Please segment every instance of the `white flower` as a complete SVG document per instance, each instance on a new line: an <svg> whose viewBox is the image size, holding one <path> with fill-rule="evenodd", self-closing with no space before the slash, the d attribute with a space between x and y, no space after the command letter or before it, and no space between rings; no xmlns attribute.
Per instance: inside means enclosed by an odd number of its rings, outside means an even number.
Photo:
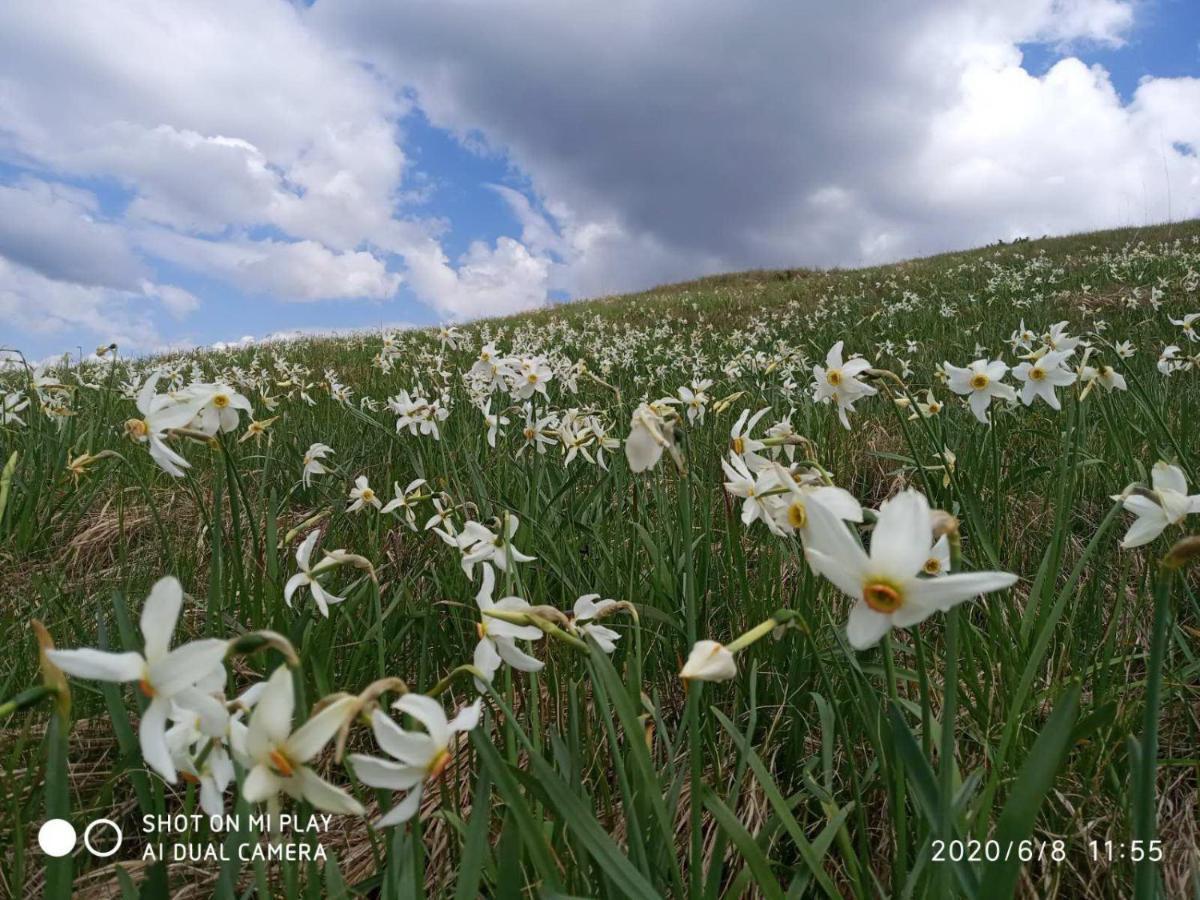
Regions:
<svg viewBox="0 0 1200 900"><path fill-rule="evenodd" d="M511 542L519 526L519 517L507 512L503 515L500 534L493 532L479 522L469 521L464 524L462 531L457 534L438 533L449 544L457 546L462 554L461 565L468 578L472 578L474 566L483 562L485 571L493 564L502 571L507 571L510 562L532 562L536 557L522 553Z"/></svg>
<svg viewBox="0 0 1200 900"><path fill-rule="evenodd" d="M711 640L702 640L695 643L680 673L680 678L687 682L691 680L716 682L729 681L737 675L736 663L733 654L721 644Z"/></svg>
<svg viewBox="0 0 1200 900"><path fill-rule="evenodd" d="M597 624L596 620L601 618L617 606L617 601L610 599L600 599L600 594L587 594L578 598L574 604L572 625L575 630L591 636L603 652L611 654L615 651L615 642L620 639L620 634L604 626Z"/></svg>
<svg viewBox="0 0 1200 900"><path fill-rule="evenodd" d="M516 645L516 640L533 641L539 640L543 635L542 631L534 625L519 625L482 614L477 630L479 640L474 652L473 663L490 683L503 661L521 671L540 671L543 667L543 662L527 654ZM529 603L518 596L509 596L496 601L492 599L495 577L493 568L485 567L483 571L483 583L475 599L482 613L492 610L522 612L531 608Z"/></svg>
<svg viewBox="0 0 1200 900"><path fill-rule="evenodd" d="M15 424L22 427L25 423L18 414L26 409L29 404L28 398L23 393L7 393L0 402L0 426Z"/></svg>
<svg viewBox="0 0 1200 900"><path fill-rule="evenodd" d="M1032 362L1026 361L1014 368L1013 373L1014 377L1023 382L1019 398L1027 407L1039 396L1054 410L1062 409L1054 388L1073 384L1076 380L1076 373L1067 368L1064 364L1071 351L1066 350L1050 351Z"/></svg>
<svg viewBox="0 0 1200 900"><path fill-rule="evenodd" d="M691 387L680 387L677 391L677 395L684 405L689 424L697 422L703 423L709 397L707 391L713 382L706 379L692 382Z"/></svg>
<svg viewBox="0 0 1200 900"><path fill-rule="evenodd" d="M223 703L214 696L195 691L186 699L192 706L176 701L169 716L173 724L166 732L165 739L172 759L183 780L198 784L200 806L209 816L224 813L224 792L236 777L229 746L243 738L245 725L230 716ZM194 703L198 697L202 704Z"/></svg>
<svg viewBox="0 0 1200 900"><path fill-rule="evenodd" d="M756 471L767 464L768 460L761 456L758 452L766 447L763 441L752 437L750 433L770 408L763 408L751 416L749 409L743 410L731 428L730 437L730 448L732 453L742 458L749 468Z"/></svg>
<svg viewBox="0 0 1200 900"><path fill-rule="evenodd" d="M139 740L144 761L172 784L176 779L176 770L165 738L167 719L172 710L172 701L178 698L201 704L193 694L221 689L226 675L222 664L228 645L226 641L215 639L196 640L170 650L170 643L182 605L184 591L175 577L164 577L153 586L140 617L140 627L144 640L144 652L113 653L92 649L48 650L47 657L61 670L76 677L111 682L137 682L142 693L150 700L139 725Z"/></svg>
<svg viewBox="0 0 1200 900"><path fill-rule="evenodd" d="M846 412L852 410L854 402L862 397L877 394L877 389L859 380L857 376L871 367L870 362L857 355L843 362L843 341L838 341L827 354L825 367L814 365L812 370L814 379L814 401L826 403L832 400L836 403L840 421L847 430L851 427Z"/></svg>
<svg viewBox="0 0 1200 900"><path fill-rule="evenodd" d="M226 385L218 384L193 384L183 392L183 396L199 399L202 403L192 424L195 429L211 436L221 432L230 432L236 429L239 423L239 410L252 414L252 406L247 398Z"/></svg>
<svg viewBox="0 0 1200 900"><path fill-rule="evenodd" d="M369 484L367 476L361 475L356 478L355 483L349 494L349 504L344 512L359 512L368 506L372 506L378 509L382 508L382 503Z"/></svg>
<svg viewBox="0 0 1200 900"><path fill-rule="evenodd" d="M429 697L412 693L403 695L392 707L411 716L425 726L426 732L409 731L399 726L381 710L375 709L372 715L373 731L380 748L397 762L362 754L350 754L349 759L359 780L370 787L396 791L408 791L404 799L376 822L374 827L385 828L406 822L418 812L425 785L437 779L451 759L450 745L454 734L473 730L479 722L482 700L478 700L459 711L453 720L448 721L440 703Z"/></svg>
<svg viewBox="0 0 1200 900"><path fill-rule="evenodd" d="M776 462L775 467L775 484L786 489L786 494L773 499L772 514L777 533L797 533L806 541L812 522L807 512L810 504L818 503L838 519L858 523L864 518L861 505L849 492L836 486L821 484L814 475L796 476Z"/></svg>
<svg viewBox="0 0 1200 900"><path fill-rule="evenodd" d="M1200 341L1200 336L1197 332L1197 321L1200 320L1200 313L1190 313L1185 315L1182 319L1176 319L1172 317L1168 317L1171 323L1181 328L1187 338L1191 341Z"/></svg>
<svg viewBox="0 0 1200 900"><path fill-rule="evenodd" d="M732 495L743 499L741 522L748 527L756 520L761 520L773 531L778 532L772 514L772 502L775 498L768 493L778 486L777 475L773 469L765 467L756 475L750 471L742 457L731 453L728 461L722 459L721 464L728 479L724 484L725 489Z"/></svg>
<svg viewBox="0 0 1200 900"><path fill-rule="evenodd" d="M1052 325L1047 333L1042 337L1050 351L1062 352L1065 360L1082 342L1081 338L1071 337L1065 332L1068 322L1064 320Z"/></svg>
<svg viewBox="0 0 1200 900"><path fill-rule="evenodd" d="M291 608L293 594L302 586L308 586L322 615L327 618L329 605L342 602L344 598L333 595L324 590L317 579L320 574L333 568L338 564L336 558L328 555L315 566L310 565L311 554L320 535L320 531L314 530L305 539L296 550L295 558L301 571L291 577L284 588L284 601Z"/></svg>
<svg viewBox="0 0 1200 900"><path fill-rule="evenodd" d="M495 448L496 444L497 435L501 426L506 426L511 423L509 418L501 414L493 414L491 411L491 399L482 409L482 411L487 429L486 439L490 447Z"/></svg>
<svg viewBox="0 0 1200 900"><path fill-rule="evenodd" d="M330 446L318 442L312 444L305 453L303 458L302 481L305 487L309 487L314 476L328 474L328 469L321 461L329 454L335 452Z"/></svg>
<svg viewBox="0 0 1200 900"><path fill-rule="evenodd" d="M1186 479L1182 469L1159 460L1153 467L1151 477L1153 490L1120 495L1113 499L1123 500L1123 508L1136 514L1137 518L1121 542L1121 546L1127 549L1144 545L1158 537L1168 525L1179 524L1189 514L1200 513L1200 494L1188 496Z"/></svg>
<svg viewBox="0 0 1200 900"><path fill-rule="evenodd" d="M183 428L191 422L205 401L203 396L185 396L178 398L169 394L160 395L155 392L161 372L156 370L146 381L137 395L136 405L143 418L130 418L125 424L126 433L136 442L148 444L151 457L163 470L174 477L182 477L183 469L191 467L187 460L167 446L165 439L169 430Z"/></svg>
<svg viewBox="0 0 1200 900"><path fill-rule="evenodd" d="M965 368L954 366L947 362L943 366L947 376L947 384L950 390L957 394L968 397L968 403L977 420L984 424L988 424L987 411L994 397L1012 402L1016 399L1016 394L1012 386L1001 383L1008 371L1008 366L1001 360L978 359Z"/></svg>
<svg viewBox="0 0 1200 900"><path fill-rule="evenodd" d="M381 508L381 514L387 514L399 509L403 509L406 522L412 531L417 531L414 505L420 497L419 489L426 484L425 479L419 478L410 482L402 491L398 482L394 482L394 498Z"/></svg>
<svg viewBox="0 0 1200 900"><path fill-rule="evenodd" d="M674 428L647 403L642 403L635 410L631 419L631 429L625 443L626 456L632 472L639 473L654 468L658 464L664 450L674 446Z"/></svg>
<svg viewBox="0 0 1200 900"><path fill-rule="evenodd" d="M949 573L951 564L949 540L947 535L942 535L934 544L922 568L923 573L935 578Z"/></svg>
<svg viewBox="0 0 1200 900"><path fill-rule="evenodd" d="M333 700L293 732L294 690L291 671L285 666L280 666L271 676L252 712L245 737L245 752L252 767L242 786L242 796L248 803L273 802L280 792L297 799L303 799L322 811L343 814L364 815L364 809L351 795L321 778L308 764L336 734L357 706L357 698L348 696Z"/></svg>
<svg viewBox="0 0 1200 900"><path fill-rule="evenodd" d="M956 573L934 578L920 577L933 551L932 518L927 499L921 493L909 489L881 505L868 555L841 522L817 503L808 508L813 521L805 553L814 570L856 601L847 624L847 637L852 647L861 650L876 644L891 627L907 628L917 624L936 611L942 611L981 594L1010 587L1017 579L1014 574L999 572Z"/></svg>
<svg viewBox="0 0 1200 900"><path fill-rule="evenodd" d="M1175 345L1169 345L1164 347L1156 364L1156 367L1160 374L1169 375L1178 368L1180 363L1175 359L1180 351L1179 347Z"/></svg>

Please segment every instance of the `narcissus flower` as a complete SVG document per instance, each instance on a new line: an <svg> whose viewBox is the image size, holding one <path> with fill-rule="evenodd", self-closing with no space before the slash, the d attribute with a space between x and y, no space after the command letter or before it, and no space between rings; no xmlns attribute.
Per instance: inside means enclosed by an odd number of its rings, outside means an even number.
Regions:
<svg viewBox="0 0 1200 900"><path fill-rule="evenodd" d="M305 539L297 549L295 557L301 571L292 576L286 584L284 590L284 601L291 608L293 594L302 586L308 586L322 615L328 619L328 605L342 602L344 598L328 593L318 581L318 576L338 566L338 560L328 555L314 566L310 564L311 556L316 543L320 536L320 532L314 529Z"/></svg>
<svg viewBox="0 0 1200 900"><path fill-rule="evenodd" d="M1200 513L1200 494L1189 496L1186 478L1181 469L1160 460L1154 466L1151 473L1152 490L1138 489L1113 498L1122 501L1124 509L1134 513L1138 517L1121 542L1121 546L1127 549L1144 545L1154 540L1170 525L1179 524L1189 514Z"/></svg>
<svg viewBox="0 0 1200 900"><path fill-rule="evenodd" d="M375 822L375 827L384 828L408 822L419 810L425 785L436 780L453 757L451 746L455 734L473 730L479 722L482 699L464 708L449 722L440 704L431 697L410 693L400 697L392 707L411 716L425 727L425 732L405 730L378 708L372 712L372 728L378 744L394 761L363 754L353 754L348 757L359 780L373 788L408 792L401 802Z"/></svg>
<svg viewBox="0 0 1200 900"><path fill-rule="evenodd" d="M638 473L654 468L660 460L664 450L674 451L674 425L657 412L648 403L641 403L632 415L629 435L625 442L626 455L631 471Z"/></svg>
<svg viewBox="0 0 1200 900"><path fill-rule="evenodd" d="M193 420L207 399L203 396L188 395L178 399L170 394L160 395L155 392L161 374L157 371L148 377L137 395L136 405L143 418L130 418L125 424L126 433L135 442L148 444L150 455L157 465L173 477L183 477L183 470L190 467L190 463L166 444L167 433L172 430L183 428Z"/></svg>
<svg viewBox="0 0 1200 900"><path fill-rule="evenodd" d="M968 397L968 404L978 421L988 425L987 411L994 397L1011 402L1016 399L1016 393L1012 386L1003 383L1002 380L1008 372L1008 366L1001 360L978 359L965 368L952 365L948 362L943 363L949 389L957 394Z"/></svg>
<svg viewBox="0 0 1200 900"><path fill-rule="evenodd" d="M166 725L174 700L187 701L190 694L219 690L224 684L225 674L222 662L228 646L226 641L218 639L196 640L170 650L170 643L183 602L183 590L177 578L167 576L154 584L141 614L140 627L145 642L143 652L115 653L92 649L49 650L46 657L63 671L76 677L109 682L135 682L150 701L139 723L139 741L144 761L172 784L176 781L176 770L166 739ZM199 698L185 705L203 705Z"/></svg>
<svg viewBox="0 0 1200 900"><path fill-rule="evenodd" d="M303 458L302 481L305 487L309 487L314 476L327 474L329 470L321 461L329 454L334 452L333 448L323 443L312 443Z"/></svg>
<svg viewBox="0 0 1200 900"><path fill-rule="evenodd" d="M379 510L383 504L369 484L367 476L361 475L356 478L355 483L349 494L349 503L345 512L358 512L370 505Z"/></svg>
<svg viewBox="0 0 1200 900"><path fill-rule="evenodd" d="M813 379L814 401L824 403L832 401L836 403L840 421L847 430L851 427L846 413L853 409L854 402L863 397L877 394L876 388L861 381L857 377L872 366L868 360L856 355L843 362L843 341L838 341L827 354L825 367L813 365Z"/></svg>
<svg viewBox="0 0 1200 900"><path fill-rule="evenodd" d="M847 636L851 646L860 651L877 643L892 627L909 628L936 612L949 610L953 606L981 594L1010 587L1018 578L1013 574L1001 572L954 573L938 577L925 577L925 566L933 554L932 514L925 496L914 490L907 490L881 505L868 555L843 524L819 504L810 505L809 512L814 519L805 552L812 568L856 601L847 624Z"/></svg>
<svg viewBox="0 0 1200 900"><path fill-rule="evenodd" d="M271 676L252 712L245 736L245 752L252 767L242 786L242 795L248 803L275 802L280 793L306 801L322 811L342 814L363 815L364 810L360 803L344 790L324 780L308 765L335 736L357 707L357 697L347 696L332 700L293 732L294 694L292 675L287 666L280 666Z"/></svg>
<svg viewBox="0 0 1200 900"><path fill-rule="evenodd" d="M483 614L477 627L479 639L473 658L474 665L490 683L503 661L520 671L540 671L543 667L543 662L527 654L516 645L516 640L537 641L543 636L542 630L533 625L519 625ZM492 609L510 612L523 612L531 608L527 601L517 596L504 597L497 601L492 600L495 578L494 570L490 567L483 567L483 583L476 596L476 602L482 614Z"/></svg>
<svg viewBox="0 0 1200 900"><path fill-rule="evenodd" d="M1054 388L1073 384L1076 380L1076 373L1067 368L1064 364L1071 351L1065 350L1050 351L1035 360L1023 362L1013 369L1013 376L1024 383L1020 393L1021 402L1028 406L1039 396L1054 410L1062 409Z"/></svg>
<svg viewBox="0 0 1200 900"><path fill-rule="evenodd" d="M618 607L617 601L610 599L600 599L600 594L588 594L578 598L573 607L572 626L574 630L591 636L603 652L611 654L615 651L615 644L620 638L620 634L598 623L599 619L609 614Z"/></svg>
<svg viewBox="0 0 1200 900"><path fill-rule="evenodd" d="M699 640L693 647L680 673L680 678L685 680L720 682L730 680L736 676L737 668L733 653L721 644L711 640Z"/></svg>

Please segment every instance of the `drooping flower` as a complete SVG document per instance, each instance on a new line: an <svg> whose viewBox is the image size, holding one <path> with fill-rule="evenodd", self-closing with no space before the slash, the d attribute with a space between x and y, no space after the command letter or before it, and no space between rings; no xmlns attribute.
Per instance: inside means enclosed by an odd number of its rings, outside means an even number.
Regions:
<svg viewBox="0 0 1200 900"><path fill-rule="evenodd" d="M1151 471L1152 490L1142 488L1113 498L1123 502L1124 509L1135 514L1137 518L1121 542L1121 546L1127 549L1138 547L1153 541L1170 525L1179 524L1187 515L1200 513L1200 494L1189 496L1186 478L1181 468L1159 460Z"/></svg>
<svg viewBox="0 0 1200 900"><path fill-rule="evenodd" d="M420 490L426 483L425 479L419 478L412 481L402 490L398 482L394 482L394 498L382 507L381 514L388 514L401 509L406 522L411 530L417 531L415 505L422 497ZM427 493L423 499L428 499Z"/></svg>
<svg viewBox="0 0 1200 900"><path fill-rule="evenodd" d="M130 418L125 424L126 433L135 442L148 444L150 455L157 465L173 477L183 477L183 470L190 467L190 463L166 444L167 435L170 430L183 428L195 418L206 398L200 396L186 396L179 398L169 394L157 395L156 388L162 372L156 371L146 379L137 396L136 405L143 418Z"/></svg>
<svg viewBox="0 0 1200 900"><path fill-rule="evenodd" d="M343 602L344 598L329 593L321 585L318 578L323 572L329 571L338 565L337 558L328 555L314 566L310 562L313 550L320 535L320 531L314 530L305 539L297 549L295 556L300 571L290 578L284 587L284 601L291 608L293 595L301 587L308 586L322 616L328 618L328 605Z"/></svg>
<svg viewBox="0 0 1200 900"><path fill-rule="evenodd" d="M305 487L309 487L314 476L327 474L328 470L322 461L327 455L334 452L333 448L323 443L312 443L305 453L303 458L302 481Z"/></svg>
<svg viewBox="0 0 1200 900"><path fill-rule="evenodd" d="M702 681L719 682L731 680L738 673L733 653L716 641L708 640L700 640L695 643L680 673L680 678L686 681Z"/></svg>
<svg viewBox="0 0 1200 900"><path fill-rule="evenodd" d="M591 636L603 652L610 654L615 651L615 644L620 638L620 634L602 625L598 624L598 620L609 614L618 607L617 601L610 599L600 599L600 594L587 594L578 598L573 607L572 628L576 631Z"/></svg>
<svg viewBox="0 0 1200 900"><path fill-rule="evenodd" d="M482 614L477 630L479 639L473 657L473 664L490 683L503 661L520 671L540 671L545 663L526 653L517 646L516 641L537 641L543 636L543 632L535 625L520 625ZM512 612L523 612L531 608L527 601L517 596L507 596L495 602L492 598L495 580L494 570L490 567L484 567L482 585L475 598L481 613L493 610Z"/></svg>
<svg viewBox="0 0 1200 900"><path fill-rule="evenodd" d="M482 699L478 700L458 712L454 719L448 721L440 704L431 697L410 693L402 696L393 704L393 708L410 715L425 727L425 732L405 730L378 708L372 712L372 728L379 747L393 759L383 759L364 754L351 754L348 758L353 766L355 774L364 784L377 789L408 792L401 802L375 822L375 828L385 828L407 822L418 812L426 784L431 783L439 777L452 758L451 744L455 734L470 731L476 727L480 718Z"/></svg>
<svg viewBox="0 0 1200 900"><path fill-rule="evenodd" d="M937 578L924 577L925 566L933 553L932 514L927 500L921 493L910 489L885 502L880 508L868 555L843 524L817 503L808 510L813 521L805 553L814 570L856 601L846 626L849 644L859 651L875 644L893 627L910 628L937 611L945 612L957 604L987 592L1005 589L1017 581L1016 575L1000 572L951 573Z"/></svg>
<svg viewBox="0 0 1200 900"><path fill-rule="evenodd" d="M224 685L225 674L222 662L229 643L219 639L202 639L183 644L172 650L170 644L183 602L183 591L178 579L168 576L155 583L147 599L140 618L140 627L144 640L144 651L116 653L92 649L48 650L47 657L62 671L76 677L117 683L136 682L149 703L139 723L139 741L144 761L172 784L176 781L176 768L166 741L166 727L173 701L181 698L186 702L190 695L218 690ZM202 700L191 697L192 704L203 704Z"/></svg>

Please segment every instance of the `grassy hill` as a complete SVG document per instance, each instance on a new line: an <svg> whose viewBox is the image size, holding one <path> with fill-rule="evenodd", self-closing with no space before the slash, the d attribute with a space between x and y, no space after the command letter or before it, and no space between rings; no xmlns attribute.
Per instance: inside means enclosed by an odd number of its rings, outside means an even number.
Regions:
<svg viewBox="0 0 1200 900"><path fill-rule="evenodd" d="M0 375L0 464L11 460L0 508L0 624L11 645L0 664L0 699L41 684L31 619L43 622L59 648L142 649L137 620L153 583L174 575L188 594L174 642L271 630L295 647L296 721L321 698L397 677L453 712L482 694L462 666L479 660L482 566L453 542L473 524L512 537L490 551L501 596L569 613L583 594L621 601L602 623L620 636L610 658L576 617L519 613L540 638L517 643L545 666L532 674L502 665L484 696L482 720L423 793L420 822L376 832L367 825L399 797L365 788L328 745L311 766L366 806L368 819L341 814L320 841L337 864L144 862L140 816L197 809L196 785L166 782L145 764L137 742L145 701L138 689L74 677L66 718L36 697L1 721L3 882L11 893L63 884L118 897L123 880L207 891L240 887L275 897L336 890L342 882L389 896L434 895L951 896L1116 897L1153 889L1174 897L1196 891L1199 744L1196 575L1159 566L1172 545L1200 523L1186 511L1143 547L1120 547L1134 516L1116 496L1136 485L1152 510L1164 508L1155 463L1173 464L1195 494L1200 465L1200 336L1180 324L1200 308L1200 222L1003 244L863 270L742 272L438 331L312 339L125 362L117 351L98 363ZM811 523L790 528L775 461L806 486L837 485L866 510L842 532L872 549L880 505L912 488L958 520L952 570L1012 572L1018 582L855 650L846 633L853 600L805 561ZM994 400L983 423L947 384L942 366L1001 359L1010 367L1078 337L1061 368L1077 377L1053 392L1060 405ZM207 384L250 401L229 430L206 436L203 417L163 432L166 445L190 464L173 478L139 441L137 395L155 371L160 405L185 404ZM127 842L117 857L45 864L34 835L50 812L83 824L102 814L125 825ZM697 639L728 643L773 616L788 625L736 652L737 677L714 684L678 677ZM316 530L319 554L340 547L357 558L322 573L324 589L343 600L322 613L305 587L284 603L298 547ZM871 362L844 428L834 405L814 401L835 343ZM287 655L243 640L225 661L223 701L269 676ZM649 472L633 472L621 444L648 414L657 437L675 444ZM236 780L220 793L226 813L249 814L244 785L254 760L237 759ZM397 509L348 511L358 477ZM724 463L748 466L763 517L735 485ZM352 720L349 750L382 756L371 729ZM1161 859L1137 867L1131 840L1161 840ZM228 840L201 827L170 839L205 848ZM333 449L305 484L304 456L317 441ZM209 755L191 743L180 755L203 769ZM750 430L741 416L767 410Z"/></svg>

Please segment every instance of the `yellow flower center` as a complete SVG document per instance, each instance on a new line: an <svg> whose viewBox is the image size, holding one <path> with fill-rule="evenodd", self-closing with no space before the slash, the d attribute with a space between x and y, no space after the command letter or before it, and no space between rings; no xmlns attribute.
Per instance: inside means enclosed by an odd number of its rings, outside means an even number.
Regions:
<svg viewBox="0 0 1200 900"><path fill-rule="evenodd" d="M808 521L806 506L801 500L795 500L787 507L787 521L793 528L798 530L806 528Z"/></svg>
<svg viewBox="0 0 1200 900"><path fill-rule="evenodd" d="M895 612L903 603L903 598L899 591L891 585L881 582L873 582L865 585L863 589L863 598L870 608L880 613L887 614Z"/></svg>
<svg viewBox="0 0 1200 900"><path fill-rule="evenodd" d="M529 373L527 377L528 382L532 384L537 383L538 379L538 375L535 373Z"/></svg>
<svg viewBox="0 0 1200 900"><path fill-rule="evenodd" d="M745 449L745 442L743 437L739 436L736 436L731 439L731 447L734 453L741 455Z"/></svg>
<svg viewBox="0 0 1200 900"><path fill-rule="evenodd" d="M146 437L149 432L149 425L143 420L130 418L125 424L125 429L131 438L138 439Z"/></svg>
<svg viewBox="0 0 1200 900"><path fill-rule="evenodd" d="M447 766L451 759L451 755L448 750L442 749L434 758L429 765L428 770L428 776L429 780L436 780Z"/></svg>
<svg viewBox="0 0 1200 900"><path fill-rule="evenodd" d="M970 379L970 384L973 389L981 390L987 387L990 381L989 376L983 373L977 373Z"/></svg>
<svg viewBox="0 0 1200 900"><path fill-rule="evenodd" d="M923 570L926 574L933 575L937 575L941 570L941 563L936 557L931 557L924 562Z"/></svg>
<svg viewBox="0 0 1200 900"><path fill-rule="evenodd" d="M370 488L365 488L362 492L362 499L369 502L375 499L375 492Z"/></svg>
<svg viewBox="0 0 1200 900"><path fill-rule="evenodd" d="M143 695L148 698L154 698L157 693L146 677L139 680L138 686Z"/></svg>
<svg viewBox="0 0 1200 900"><path fill-rule="evenodd" d="M1030 379L1037 381L1043 380L1046 374L1045 370L1040 367L1036 366L1030 370L1029 375Z"/></svg>
<svg viewBox="0 0 1200 900"><path fill-rule="evenodd" d="M271 767L280 775L287 777L292 776L295 770L295 767L291 760L280 750L276 748L271 750L268 757Z"/></svg>
<svg viewBox="0 0 1200 900"><path fill-rule="evenodd" d="M483 640L487 634L486 624L482 621L476 624L476 630L478 640Z"/></svg>
<svg viewBox="0 0 1200 900"><path fill-rule="evenodd" d="M218 394L213 397L212 402L213 406L219 409L224 409L230 405L230 398L224 394Z"/></svg>
<svg viewBox="0 0 1200 900"><path fill-rule="evenodd" d="M838 369L832 369L827 372L826 378L829 384L835 387L839 386L842 381L842 372Z"/></svg>

